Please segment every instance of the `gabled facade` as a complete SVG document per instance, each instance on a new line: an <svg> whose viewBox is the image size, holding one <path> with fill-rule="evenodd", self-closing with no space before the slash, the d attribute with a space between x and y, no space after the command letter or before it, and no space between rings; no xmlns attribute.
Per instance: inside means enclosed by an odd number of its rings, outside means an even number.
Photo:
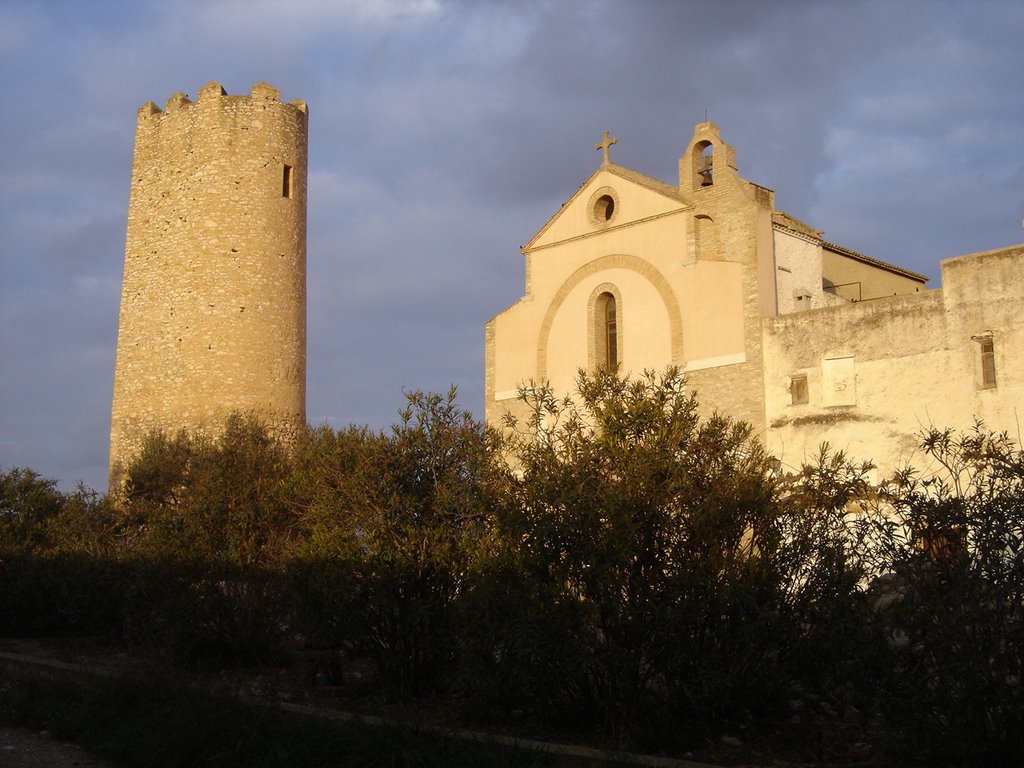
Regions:
<svg viewBox="0 0 1024 768"><path fill-rule="evenodd" d="M890 470L906 457L922 424L968 426L976 413L994 426L1010 425L1024 370L1008 351L1017 348L1024 297L1019 278L1024 262L1024 246L943 263L944 291L926 291L926 277L822 240L820 232L775 209L774 192L740 177L733 148L723 141L716 124L700 123L679 162L679 184L673 186L610 162L606 136L603 163L522 250L526 261L526 292L520 301L489 321L486 328L486 419L499 426L506 411L522 415L517 388L528 381L547 381L559 393L570 393L579 369L617 368L624 375L679 366L707 411L716 410L751 423L784 464L796 467L825 440ZM999 372L997 385L980 384L972 366L982 351ZM1007 280L994 307L981 290L987 279Z"/></svg>

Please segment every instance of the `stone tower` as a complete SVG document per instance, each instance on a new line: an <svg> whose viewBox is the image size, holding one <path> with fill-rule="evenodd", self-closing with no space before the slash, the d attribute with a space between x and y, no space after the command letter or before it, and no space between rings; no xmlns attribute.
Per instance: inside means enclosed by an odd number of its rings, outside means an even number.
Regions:
<svg viewBox="0 0 1024 768"><path fill-rule="evenodd" d="M150 101L139 109L133 161L112 410L110 468L112 488L151 430L187 430L212 431L233 411L256 412L277 432L286 436L305 426L307 107L301 99L282 104L278 90L265 83L256 84L246 96L229 96L217 81L202 87L195 102L180 93L172 95L162 111Z"/></svg>

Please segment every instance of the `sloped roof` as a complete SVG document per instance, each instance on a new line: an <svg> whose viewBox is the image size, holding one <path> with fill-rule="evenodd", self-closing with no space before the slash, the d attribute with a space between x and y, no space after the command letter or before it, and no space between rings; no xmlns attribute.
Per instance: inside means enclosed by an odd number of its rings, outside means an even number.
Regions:
<svg viewBox="0 0 1024 768"><path fill-rule="evenodd" d="M602 170L611 172L646 188L681 202L689 204L689 200L682 194L678 186L672 185L632 169L613 163L608 163L595 172L590 178L598 172Z"/></svg>
<svg viewBox="0 0 1024 768"><path fill-rule="evenodd" d="M772 215L773 225L783 228L802 236L806 239L811 239L819 241L822 248L871 266L878 268L924 283L928 281L928 277L896 265L891 264L825 240L822 237L823 232L814 228L782 211L775 211Z"/></svg>

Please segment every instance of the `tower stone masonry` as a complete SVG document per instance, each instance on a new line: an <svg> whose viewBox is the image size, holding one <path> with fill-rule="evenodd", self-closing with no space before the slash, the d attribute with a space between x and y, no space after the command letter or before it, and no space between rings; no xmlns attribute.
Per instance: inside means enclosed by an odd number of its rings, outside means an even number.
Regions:
<svg viewBox="0 0 1024 768"><path fill-rule="evenodd" d="M308 109L302 100L281 103L279 90L263 82L253 86L248 96L228 96L218 82L205 85L194 102L179 92L170 97L162 111L151 101L139 108L132 171L111 422L110 475L113 488L152 430L214 432L232 412L256 412L278 435L286 437L305 425L306 309L306 232Z"/></svg>

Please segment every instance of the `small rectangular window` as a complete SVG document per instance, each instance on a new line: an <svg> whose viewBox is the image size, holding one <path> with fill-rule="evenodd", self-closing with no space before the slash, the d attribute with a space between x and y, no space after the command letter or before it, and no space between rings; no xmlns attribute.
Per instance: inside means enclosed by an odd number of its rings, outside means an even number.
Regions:
<svg viewBox="0 0 1024 768"><path fill-rule="evenodd" d="M809 397L808 384L806 375L799 375L791 377L789 390L791 395L791 405L806 404L809 402Z"/></svg>
<svg viewBox="0 0 1024 768"><path fill-rule="evenodd" d="M978 345L979 361L979 387L985 389L994 388L997 386L996 377L996 367L994 351L994 342L992 337L978 337L976 340Z"/></svg>
<svg viewBox="0 0 1024 768"><path fill-rule="evenodd" d="M282 187L282 196L286 198L292 198L293 188L293 170L292 166L286 164L283 166Z"/></svg>

